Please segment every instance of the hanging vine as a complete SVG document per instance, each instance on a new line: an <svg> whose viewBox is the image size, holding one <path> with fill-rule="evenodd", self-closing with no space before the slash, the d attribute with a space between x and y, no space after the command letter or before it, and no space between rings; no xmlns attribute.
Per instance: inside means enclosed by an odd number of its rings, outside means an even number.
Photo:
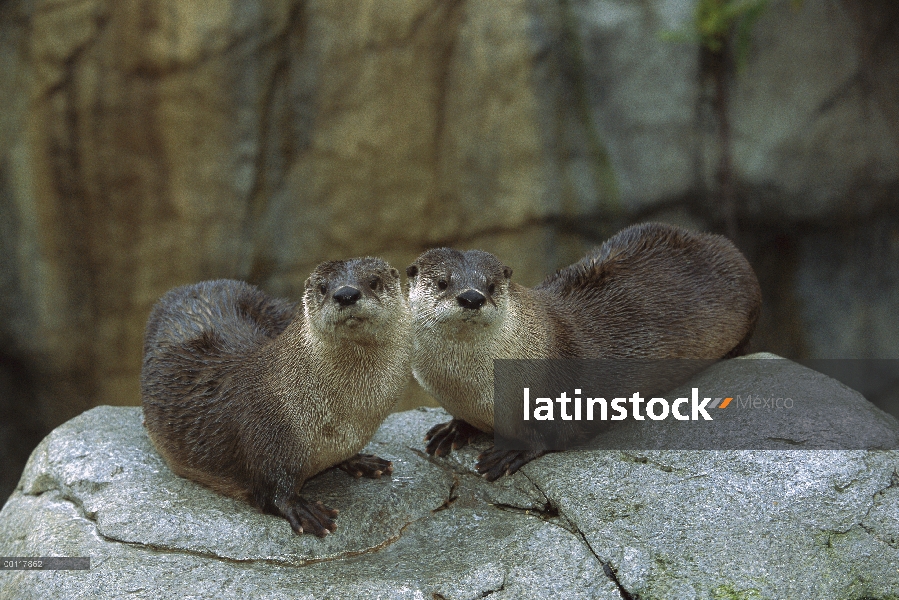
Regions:
<svg viewBox="0 0 899 600"><path fill-rule="evenodd" d="M752 29L771 4L771 0L698 0L691 26L688 30L662 32L663 39L697 44L700 52L700 73L712 86L712 105L715 118L719 147L719 162L716 175L718 186L718 199L728 235L733 239L737 238L737 212L734 185L731 132L729 114L730 105L729 84L731 77L745 67L749 54ZM794 8L801 6L803 0L790 0Z"/></svg>

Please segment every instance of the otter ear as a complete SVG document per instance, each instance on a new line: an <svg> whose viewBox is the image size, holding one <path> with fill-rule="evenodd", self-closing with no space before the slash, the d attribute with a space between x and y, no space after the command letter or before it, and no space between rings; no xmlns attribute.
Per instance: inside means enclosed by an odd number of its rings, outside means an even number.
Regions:
<svg viewBox="0 0 899 600"><path fill-rule="evenodd" d="M394 268L390 268L389 272L392 277L395 278L399 278L399 274L398 270Z"/></svg>
<svg viewBox="0 0 899 600"><path fill-rule="evenodd" d="M503 274L506 279L507 279L511 278L512 272L513 272L511 268L504 266L503 270Z"/></svg>
<svg viewBox="0 0 899 600"><path fill-rule="evenodd" d="M418 269L417 265L413 264L406 268L406 273L408 277L415 277L418 273Z"/></svg>
<svg viewBox="0 0 899 600"><path fill-rule="evenodd" d="M304 287L307 291L311 286L311 277L310 277L306 279L304 283Z"/></svg>

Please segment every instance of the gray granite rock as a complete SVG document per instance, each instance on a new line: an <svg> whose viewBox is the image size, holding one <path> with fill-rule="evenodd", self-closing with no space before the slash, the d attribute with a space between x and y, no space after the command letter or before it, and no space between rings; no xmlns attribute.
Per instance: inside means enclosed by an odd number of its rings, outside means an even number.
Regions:
<svg viewBox="0 0 899 600"><path fill-rule="evenodd" d="M462 467L457 474L451 462L430 459L421 451L423 431L447 415L438 410L414 411L390 416L367 449L394 462L394 476L379 480L356 480L339 471L328 471L309 482L303 492L340 510L337 532L323 539L293 534L285 520L262 514L242 502L223 497L171 473L151 445L141 424L140 408L96 407L58 428L35 449L18 488L0 516L0 555L91 556L90 572L0 572L0 597L173 597L190 589L197 597L242 598L258 595L289 598L423 597L476 598L492 592L496 598L547 597L619 598L617 590L590 549L574 533L526 509L542 510L549 502L523 478L512 478L492 486Z"/></svg>
<svg viewBox="0 0 899 600"><path fill-rule="evenodd" d="M473 474L475 456L489 444L487 438L446 458L432 458L423 453L422 435L432 425L448 417L442 410L420 409L390 416L368 449L395 462L394 476L380 480L356 480L334 470L310 480L304 493L340 509L337 532L325 539L294 535L285 520L267 515L173 475L148 441L138 408L97 407L59 427L36 448L17 488L0 513L0 556L90 556L90 571L0 571L0 598L153 598L185 596L208 598L641 598L882 598L899 596L899 451L722 451L586 451L551 454L531 462L514 475L492 484ZM826 388L833 382L806 369L802 375ZM772 380L769 361L751 361ZM846 388L846 405L858 408L858 399ZM878 420L897 431L895 420ZM794 378L801 366L787 372Z"/></svg>
<svg viewBox="0 0 899 600"><path fill-rule="evenodd" d="M669 418L661 421L624 421L622 425L598 437L590 447L609 449L758 450L819 450L899 449L899 422L891 415L876 407L858 392L829 377L791 361L766 353L751 355L772 360L731 360L719 362L672 391L664 394L665 399L690 398L692 388L697 388L701 397L733 398L724 409L709 407L707 411L713 420L681 421ZM690 410L687 405L681 412L689 414Z"/></svg>

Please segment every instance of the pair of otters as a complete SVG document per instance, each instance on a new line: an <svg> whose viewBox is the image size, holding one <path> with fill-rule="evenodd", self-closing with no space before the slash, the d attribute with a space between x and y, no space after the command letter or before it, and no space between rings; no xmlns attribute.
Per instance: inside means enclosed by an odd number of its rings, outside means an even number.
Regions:
<svg viewBox="0 0 899 600"><path fill-rule="evenodd" d="M760 310L760 289L750 265L730 241L718 235L692 233L666 224L641 224L623 230L575 264L560 270L531 290L510 281L512 271L490 253L442 248L426 251L408 269L408 301L397 270L375 257L321 263L306 281L302 305L270 297L251 285L230 280L208 281L171 290L154 307L147 326L141 384L145 424L153 443L175 473L287 519L294 530L323 536L334 530L337 511L299 495L302 485L314 475L335 465L355 476L378 477L393 470L390 461L359 453L388 415L407 382L410 368L417 379L455 418L428 431L428 452L440 456L464 445L481 432L493 431L493 358L720 358L744 353ZM500 452L492 449L482 454L476 468L490 480L514 471L541 453Z"/></svg>

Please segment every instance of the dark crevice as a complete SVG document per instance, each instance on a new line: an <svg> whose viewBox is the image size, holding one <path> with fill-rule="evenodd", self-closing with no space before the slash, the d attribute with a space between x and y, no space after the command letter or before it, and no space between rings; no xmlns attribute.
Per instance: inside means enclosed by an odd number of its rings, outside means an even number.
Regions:
<svg viewBox="0 0 899 600"><path fill-rule="evenodd" d="M453 482L450 488L447 498L442 505L441 505L430 512L435 513L450 508L454 502L458 499L458 495L456 493L459 483L458 473L453 473Z"/></svg>
<svg viewBox="0 0 899 600"><path fill-rule="evenodd" d="M436 94L434 113L435 117L434 130L433 162L437 175L438 191L441 187L441 166L446 127L447 113L447 104L450 93L450 78L461 26L464 19L465 5L464 0L452 0L443 19L444 25L441 29L446 32L446 39L437 59Z"/></svg>
<svg viewBox="0 0 899 600"><path fill-rule="evenodd" d="M894 470L891 476L890 481L887 485L875 491L871 496L871 502L864 515L860 518L858 522L841 529L837 529L821 528L820 531L828 534L827 543L827 547L831 547L833 537L847 535L857 528L863 531L873 538L890 547L895 549L899 549L899 540L885 539L877 529L866 524L871 512L875 508L879 496L880 496L889 489L899 487L899 470ZM849 488L853 483L858 481L854 479L844 486L834 485L836 491L842 492Z"/></svg>
<svg viewBox="0 0 899 600"><path fill-rule="evenodd" d="M842 537L850 534L855 530L860 530L864 532L872 538L891 548L899 550L899 539L895 540L884 539L875 528L860 522L843 529L820 529L818 530L827 535L827 539L825 547L829 548L833 547L832 543L834 538L839 536Z"/></svg>
<svg viewBox="0 0 899 600"><path fill-rule="evenodd" d="M551 502L547 502L543 507L538 508L534 507L526 508L508 504L500 503L496 503L490 504L496 508L504 511L538 517L544 520L559 519L560 515L559 511Z"/></svg>
<svg viewBox="0 0 899 600"><path fill-rule="evenodd" d="M764 438L767 440L775 442L779 442L787 444L793 446L805 446L809 440L796 440L788 438L776 437L769 437Z"/></svg>
<svg viewBox="0 0 899 600"><path fill-rule="evenodd" d="M623 600L638 600L638 596L632 594L624 588L618 578L616 570L608 563L600 560L604 572L616 586Z"/></svg>
<svg viewBox="0 0 899 600"><path fill-rule="evenodd" d="M290 165L293 161L293 141L289 144L279 143L273 149L272 136L287 135L274 121L280 96L284 95L291 66L294 61L292 40L305 37L305 14L301 3L291 8L286 25L271 41L265 49L271 48L275 54L275 61L261 95L258 126L258 146L253 165L253 180L247 196L247 207L244 219L242 235L248 246L249 257L246 262L244 277L249 283L260 285L270 276L273 265L270 260L263 259L260 254L266 252L266 244L260 238L260 222L267 209L275 187L283 176L283 170L272 164L280 158L275 154L280 152L283 165ZM276 177L279 181L272 183Z"/></svg>
<svg viewBox="0 0 899 600"><path fill-rule="evenodd" d="M0 470L0 499L5 499L16 490L21 489L21 478L23 470L30 456L41 440L49 434L51 429L43 424L35 413L34 407L37 401L37 383L33 367L24 360L0 351L0 455L5 458ZM5 337L0 332L0 338Z"/></svg>
<svg viewBox="0 0 899 600"><path fill-rule="evenodd" d="M859 482L857 479L853 479L848 482L842 485L838 483L834 483L834 489L839 492L843 492L845 491L854 484Z"/></svg>
<svg viewBox="0 0 899 600"><path fill-rule="evenodd" d="M579 535L577 528L571 522L561 515L556 507L548 501L542 508L524 508L512 505L499 503L493 503L490 505L501 511L513 513L525 516L538 518L547 523L561 528L572 534Z"/></svg>
<svg viewBox="0 0 899 600"><path fill-rule="evenodd" d="M556 524L563 526L559 523L564 522L571 527L570 531L579 537L582 542L602 567L605 574L616 586L623 600L639 600L638 596L625 589L619 580L617 575L617 571L611 566L610 562L604 561L596 552L584 534L577 526L573 520L569 519L556 507L554 507L555 512L559 520ZM522 473L543 496L547 498L547 506L551 502L547 494L522 470Z"/></svg>
<svg viewBox="0 0 899 600"><path fill-rule="evenodd" d="M626 462L630 462L638 464L643 464L651 466L665 473L684 473L689 472L683 468L676 468L669 465L652 460L646 456L632 454L622 451L621 454L621 459ZM701 476L705 476L707 474L703 473L694 475L690 478Z"/></svg>
<svg viewBox="0 0 899 600"><path fill-rule="evenodd" d="M585 59L587 55L579 27L581 19L572 7L570 0L561 0L558 5L560 21L559 43L560 61L560 77L564 80L571 92L572 97L569 102L585 135L586 141L586 151L589 158L594 188L610 217L620 217L623 211L618 180L608 148L603 144L598 125L593 117L593 106L591 101L594 95L588 87L590 68Z"/></svg>
<svg viewBox="0 0 899 600"><path fill-rule="evenodd" d="M870 516L871 512L877 504L878 498L884 494L887 490L894 488L899 488L899 470L894 470L891 476L890 481L887 485L873 493L871 499L871 504L865 514L859 521L858 526L872 537L892 548L899 549L899 536L894 539L885 539L878 530L866 524Z"/></svg>
<svg viewBox="0 0 899 600"><path fill-rule="evenodd" d="M874 528L859 522L858 527L865 532L871 537L892 548L899 550L899 539L893 540L886 539L880 535L880 533ZM838 534L841 532L834 532L834 534Z"/></svg>
<svg viewBox="0 0 899 600"><path fill-rule="evenodd" d="M569 522L567 518L561 515L558 509L547 496L521 469L519 472L543 498L543 506L518 506L510 504L489 502L485 500L486 504L501 511L538 518L548 523L559 527L571 533L577 533L576 528ZM461 482L461 477L470 477L480 482L484 479L476 473L468 471L457 471L442 461L415 448L408 448L422 458L438 466L452 475L453 481L447 500L445 503L431 512L437 512L449 508L458 498L457 490Z"/></svg>
<svg viewBox="0 0 899 600"><path fill-rule="evenodd" d="M110 17L106 12L99 12L94 18L95 28L91 35L80 44L72 48L69 54L61 59L60 68L63 74L55 83L41 92L44 98L48 100L55 94L59 92L68 92L72 89L74 82L74 74L86 54L94 48L106 30Z"/></svg>
<svg viewBox="0 0 899 600"><path fill-rule="evenodd" d="M595 551L587 539L583 532L578 529L576 532L586 547L591 552L602 567L604 573L614 584L618 590L622 600L639 600L638 595L630 593L622 584L618 577L617 569L614 568L609 561L604 561Z"/></svg>
<svg viewBox="0 0 899 600"><path fill-rule="evenodd" d="M821 101L820 103L808 118L809 127L816 120L837 106L840 102L845 100L849 96L861 85L864 75L860 69L832 92L830 96Z"/></svg>
<svg viewBox="0 0 899 600"><path fill-rule="evenodd" d="M437 16L439 18L438 12L442 10L451 11L455 9L455 5L465 1L463 0L451 0L449 3L444 0L434 0L432 6L416 15L409 27L408 32L401 36L385 41L370 41L364 45L364 51L379 52L384 52L405 47L410 44L415 42L419 37L423 37L422 31L424 31L429 21Z"/></svg>
<svg viewBox="0 0 899 600"><path fill-rule="evenodd" d="M84 180L84 163L81 137L84 133L85 118L81 104L84 94L79 77L87 62L85 58L94 50L108 23L108 15L101 13L94 16L94 29L82 43L67 49L68 53L54 65L59 69L58 78L40 92L38 113L51 121L45 145L50 190L44 200L44 211L57 213L40 220L45 237L56 239L55 245L63 256L57 265L61 276L58 283L67 293L53 301L67 314L68 326L92 325L100 312L103 301L98 291L106 289L100 280L95 267L98 261L94 237L93 199ZM55 415L44 415L45 425L53 427L90 407L90 400L97 396L97 370L96 350L86 338L69 342L78 349L72 352L73 359L63 367L63 377L73 383L76 393L57 405ZM36 378L56 380L60 372L48 378L44 369L55 369L39 360L32 364ZM43 391L54 390L54 383L41 384ZM68 235L77 230L82 235Z"/></svg>
<svg viewBox="0 0 899 600"><path fill-rule="evenodd" d="M826 533L830 536L839 535L845 535L851 532L855 528L861 526L857 523L855 523L843 529L835 528L820 528L820 531Z"/></svg>
<svg viewBox="0 0 899 600"><path fill-rule="evenodd" d="M863 519L868 517L870 513L877 501L879 496L881 496L888 490L895 488L899 488L899 470L894 469L889 482L887 485L875 491L871 497L871 505L866 512L865 516ZM840 491L842 491L857 480L853 480L848 485L842 488L836 488Z"/></svg>
<svg viewBox="0 0 899 600"><path fill-rule="evenodd" d="M503 575L503 579L499 587L482 592L479 597L482 598L487 598L493 594L504 590L506 585L507 577L507 573Z"/></svg>
<svg viewBox="0 0 899 600"><path fill-rule="evenodd" d="M258 31L252 30L242 35L236 35L221 47L201 49L195 56L187 60L175 60L164 65L153 64L139 61L126 72L138 79L155 79L165 76L175 75L194 72L206 66L212 61L222 59L226 61L233 60L245 60L245 56L239 54L248 54L265 47L274 42L266 40L257 43ZM238 54L238 56L232 58L231 54Z"/></svg>

